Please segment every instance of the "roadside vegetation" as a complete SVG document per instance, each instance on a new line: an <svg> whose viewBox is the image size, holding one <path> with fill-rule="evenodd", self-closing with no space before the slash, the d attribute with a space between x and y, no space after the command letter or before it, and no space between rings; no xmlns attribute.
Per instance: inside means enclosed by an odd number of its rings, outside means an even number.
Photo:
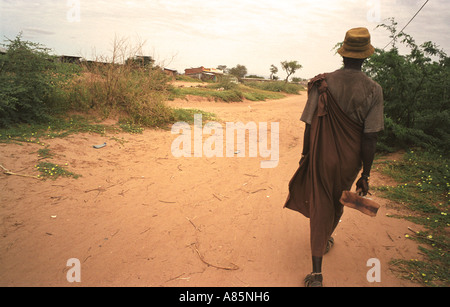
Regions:
<svg viewBox="0 0 450 307"><path fill-rule="evenodd" d="M302 85L295 83L289 83L281 81L273 81L271 82L246 82L245 84L250 87L262 90L281 93L292 94L298 94L306 90Z"/></svg>
<svg viewBox="0 0 450 307"><path fill-rule="evenodd" d="M16 144L33 143L43 147L38 151L40 163L35 166L40 175L31 177L39 179L55 179L62 176L76 178L80 176L69 171L64 163L57 164L52 162L51 149L47 146L48 139L64 137L77 133L96 133L106 136L117 142L125 141L116 137L117 132L142 133L145 127L156 127L167 129L172 122L183 121L192 123L194 114L202 113L204 119L214 119L216 115L196 109L172 108L165 103L171 98L192 95L204 96L219 101L261 100L283 98L282 94L235 84L225 78L221 82L208 84L207 88L191 88L177 89L171 86L171 80L151 58L136 56L140 51L141 46L130 48L126 40L115 39L112 58L98 58L94 61L86 61L74 64L61 61L58 57L50 55L50 50L42 45L22 40L20 33L16 38L7 40L3 45L6 49L6 54L0 54L0 143L12 143ZM99 123L106 118L118 119L116 125L107 125ZM15 173L2 166L3 171L10 175ZM187 82L192 79L185 77Z"/></svg>
<svg viewBox="0 0 450 307"><path fill-rule="evenodd" d="M233 102L242 102L244 99L252 101L263 101L269 99L279 99L285 97L284 93L279 93L260 89L241 84L237 84L233 87L220 87L221 83L207 85L207 86L175 88L172 89L170 99L179 98L184 98L189 95L204 97L214 101Z"/></svg>
<svg viewBox="0 0 450 307"><path fill-rule="evenodd" d="M113 54L111 58L99 58L94 61L86 61L79 64L64 63L54 56L50 55L50 50L41 45L22 40L20 33L15 39L9 40L4 45L7 53L0 56L0 128L20 130L19 126L25 124L49 126L70 120L70 114L83 114L84 117L99 120L107 118L117 118L121 126L156 127L164 127L179 120L178 115L186 116L186 112L169 107L165 102L169 99L171 87L169 83L170 79L152 60L146 61L146 57L136 57L139 48L128 48L126 40L116 40L113 47Z"/></svg>
<svg viewBox="0 0 450 307"><path fill-rule="evenodd" d="M279 99L283 98L288 94L299 94L305 89L301 85L293 83L288 83L281 81L246 81L242 83L236 83L226 75L221 78L220 82L202 82L202 84L198 86L182 87L173 87L170 91L170 99L180 98L184 98L189 95L209 98L210 100L228 102L240 102L244 100L257 101L263 101L273 99ZM188 82L199 82L199 80L186 77L179 77L178 80Z"/></svg>
<svg viewBox="0 0 450 307"><path fill-rule="evenodd" d="M450 159L440 154L418 149L416 150L409 150L398 160L389 160L380 159L374 164L378 171L393 178L396 184L392 185L382 185L375 188L382 196L392 201L390 205L402 212L390 217L405 219L418 224L417 228L410 228L404 237L416 241L419 245L419 249L422 259L391 259L392 271L400 277L428 286L450 286L450 269L450 242L448 236L450 221L449 207L450 195Z"/></svg>
<svg viewBox="0 0 450 307"><path fill-rule="evenodd" d="M180 114L185 120L187 113L170 107L166 104L166 100L193 95L207 97L215 101L238 102L245 99L253 101L284 98L284 93L297 94L304 88L297 85L284 82L272 82L266 85L253 82L246 84L236 84L226 76L216 83L208 83L206 87L196 87L176 88L171 85L171 79L154 62L150 57L137 56L140 52L142 46L131 48L125 40L115 39L111 58L98 58L94 61L86 61L74 64L63 62L55 56L50 55L50 50L42 45L22 40L20 33L15 39L9 40L3 45L6 49L6 54L0 55L0 128L8 128L22 124L48 124L56 120L68 119L68 114L84 114L90 117L94 116L98 119L117 118L120 124L144 127L164 127L179 120ZM188 77L182 76L182 81L195 81Z"/></svg>
<svg viewBox="0 0 450 307"><path fill-rule="evenodd" d="M379 147L380 158L375 163L377 170L392 177L398 184L390 186L382 185L375 188L386 198L392 200L392 204L403 213L392 217L406 219L418 224L417 229L410 229L405 237L417 241L422 259L395 259L391 261L393 271L402 277L426 286L450 286L450 243L448 239L450 220L449 216L450 194L449 154L450 144L450 97L448 91L450 87L450 58L431 41L418 45L411 36L402 32L397 34L395 20L391 19L389 24L378 25L389 31L393 44L390 50L376 49L375 53L367 62L363 68L365 72L382 86L385 103L385 129L380 136ZM383 159L383 153L400 152L404 152L400 159L395 160ZM399 45L410 52L402 56L399 51Z"/></svg>

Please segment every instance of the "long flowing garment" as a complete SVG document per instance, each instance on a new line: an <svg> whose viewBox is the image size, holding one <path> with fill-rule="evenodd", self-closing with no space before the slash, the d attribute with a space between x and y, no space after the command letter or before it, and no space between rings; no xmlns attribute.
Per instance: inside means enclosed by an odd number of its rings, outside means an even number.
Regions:
<svg viewBox="0 0 450 307"><path fill-rule="evenodd" d="M310 240L312 256L322 257L326 248L327 241L335 229L343 213L343 207L339 200L344 189L349 191L361 168L361 141L364 127L346 115L332 96L325 79L327 75L323 74L314 78L308 85L308 92L314 86L318 86L319 96L318 105L311 123L310 149L304 158L289 183L289 194L284 207L300 212L310 220Z"/></svg>

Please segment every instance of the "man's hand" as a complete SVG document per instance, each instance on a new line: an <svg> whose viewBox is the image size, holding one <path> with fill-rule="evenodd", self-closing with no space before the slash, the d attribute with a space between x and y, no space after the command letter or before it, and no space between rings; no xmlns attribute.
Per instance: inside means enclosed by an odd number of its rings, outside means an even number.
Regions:
<svg viewBox="0 0 450 307"><path fill-rule="evenodd" d="M362 196L366 196L369 192L369 178L366 176L362 175L360 179L357 181L356 185L356 189L359 195Z"/></svg>

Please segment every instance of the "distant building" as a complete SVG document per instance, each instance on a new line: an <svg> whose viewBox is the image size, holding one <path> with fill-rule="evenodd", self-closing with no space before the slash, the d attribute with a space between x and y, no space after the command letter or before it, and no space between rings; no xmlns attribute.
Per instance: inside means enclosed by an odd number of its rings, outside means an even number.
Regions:
<svg viewBox="0 0 450 307"><path fill-rule="evenodd" d="M175 78L178 74L177 70L170 69L166 68L163 69L164 73L165 73L169 76L173 78Z"/></svg>
<svg viewBox="0 0 450 307"><path fill-rule="evenodd" d="M63 55L58 57L58 61L62 63L68 63L77 64L81 64L82 58L83 57L75 56L71 56Z"/></svg>
<svg viewBox="0 0 450 307"><path fill-rule="evenodd" d="M194 78L201 79L204 69L204 67L202 66L198 68L191 68L185 69L185 75Z"/></svg>
<svg viewBox="0 0 450 307"><path fill-rule="evenodd" d="M201 67L195 68L191 68L185 69L185 75L194 78L204 81L212 80L213 81L218 81L223 74L224 74L222 70L217 69L213 68L206 68L202 66Z"/></svg>

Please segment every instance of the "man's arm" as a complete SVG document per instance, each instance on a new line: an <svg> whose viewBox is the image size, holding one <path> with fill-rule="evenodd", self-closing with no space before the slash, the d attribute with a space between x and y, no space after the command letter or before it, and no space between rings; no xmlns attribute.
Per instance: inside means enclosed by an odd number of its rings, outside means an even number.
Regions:
<svg viewBox="0 0 450 307"><path fill-rule="evenodd" d="M363 164L363 170L361 178L358 180L356 185L357 189L361 189L361 195L367 195L369 188L369 183L368 183L373 162L376 150L376 146L378 137L378 133L376 132L374 133L364 133L362 138L361 153L361 157Z"/></svg>
<svg viewBox="0 0 450 307"><path fill-rule="evenodd" d="M303 147L302 156L304 156L309 153L310 143L310 131L311 125L306 123L305 126L304 136L303 143Z"/></svg>

